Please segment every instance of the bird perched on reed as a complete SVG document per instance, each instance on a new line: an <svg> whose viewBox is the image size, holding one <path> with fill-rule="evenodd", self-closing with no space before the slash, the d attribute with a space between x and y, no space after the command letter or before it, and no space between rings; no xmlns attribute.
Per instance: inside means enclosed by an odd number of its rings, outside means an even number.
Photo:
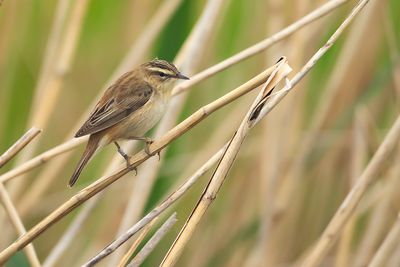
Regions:
<svg viewBox="0 0 400 267"><path fill-rule="evenodd" d="M148 145L153 141L143 135L149 130L159 121L166 109L167 103L171 96L171 92L174 82L178 79L190 79L180 73L174 65L164 60L154 59L121 76L115 83L108 88L100 99L89 117L75 135L75 137L90 135L86 148L69 181L69 186L73 186L77 180L83 168L98 149L112 142L116 145L118 151L124 158L129 168L129 157L121 148L117 141L122 139L129 140L140 140L146 142L145 152L149 154Z"/></svg>

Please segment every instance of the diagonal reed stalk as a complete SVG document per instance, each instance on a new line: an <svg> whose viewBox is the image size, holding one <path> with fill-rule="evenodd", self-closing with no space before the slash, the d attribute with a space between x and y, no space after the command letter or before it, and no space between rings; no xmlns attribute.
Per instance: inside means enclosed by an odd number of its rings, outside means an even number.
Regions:
<svg viewBox="0 0 400 267"><path fill-rule="evenodd" d="M175 211L164 223L154 234L138 253L127 266L140 266L147 257L155 247L172 227L177 221L177 214ZM94 266L108 255L113 252L118 248L116 247L114 248L108 248L105 254L99 254L95 257L86 263L81 266L85 267Z"/></svg>
<svg viewBox="0 0 400 267"><path fill-rule="evenodd" d="M30 129L19 139L19 140L0 156L0 168L1 168L9 161L20 151L36 137L41 131L40 129L34 127Z"/></svg>
<svg viewBox="0 0 400 267"><path fill-rule="evenodd" d="M153 250L156 246L177 221L176 214L176 212L170 216L167 220L156 232L151 238L143 247L133 259L127 266L128 267L139 267Z"/></svg>
<svg viewBox="0 0 400 267"><path fill-rule="evenodd" d="M125 254L121 259L117 267L125 267L131 257L138 247L150 230L153 225L156 221L156 219L153 219L150 223L146 225L139 235L134 241L127 252Z"/></svg>
<svg viewBox="0 0 400 267"><path fill-rule="evenodd" d="M386 263L389 258L394 251L395 247L399 243L400 239L400 214L399 214L391 229L388 233L385 239L377 251L368 265L368 267L377 267L386 266Z"/></svg>
<svg viewBox="0 0 400 267"><path fill-rule="evenodd" d="M287 64L286 59L281 59L278 63L277 67L267 80L265 85L259 94L246 115L238 129L229 143L217 167L200 199L178 236L169 250L160 266L171 266L175 264L181 253L184 247L187 243L193 232L208 208L216 197L219 190L226 177L228 172L232 166L235 159L245 138L249 131L259 120L264 106L268 96L271 92L284 77L286 77L291 70Z"/></svg>
<svg viewBox="0 0 400 267"><path fill-rule="evenodd" d="M25 228L16 208L15 207L3 183L0 182L0 200L16 231L20 236L26 233ZM29 130L18 140L5 152L0 156L0 168L3 166L13 158L42 131L34 127ZM31 266L37 267L41 266L35 250L32 244L30 244L24 249L28 260Z"/></svg>
<svg viewBox="0 0 400 267"><path fill-rule="evenodd" d="M7 248L0 253L0 263L4 263L16 252L27 245L49 227L86 201L98 193L129 172L129 168L125 167L113 175L101 178L85 188L72 197L40 222L24 235ZM214 112L250 91L265 82L275 67L271 67L258 75L254 78L211 103L203 107L169 131L164 135L149 146L149 153L156 153L160 151L170 143L183 134ZM132 157L131 162L132 167L135 167L147 160L150 157L143 149Z"/></svg>

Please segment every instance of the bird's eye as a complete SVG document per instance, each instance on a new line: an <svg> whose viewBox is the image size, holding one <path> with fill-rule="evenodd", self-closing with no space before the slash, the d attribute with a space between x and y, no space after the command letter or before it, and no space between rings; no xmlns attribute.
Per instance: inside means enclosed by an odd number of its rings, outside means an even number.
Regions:
<svg viewBox="0 0 400 267"><path fill-rule="evenodd" d="M166 74L162 72L159 72L159 76L162 78L165 78L166 76Z"/></svg>

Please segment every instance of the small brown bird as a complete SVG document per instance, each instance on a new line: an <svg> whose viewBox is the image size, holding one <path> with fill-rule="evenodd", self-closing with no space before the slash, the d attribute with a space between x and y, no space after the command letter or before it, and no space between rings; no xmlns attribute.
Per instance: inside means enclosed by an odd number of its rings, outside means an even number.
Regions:
<svg viewBox="0 0 400 267"><path fill-rule="evenodd" d="M69 186L73 186L77 180L83 168L98 149L112 142L116 145L118 151L124 158L129 168L129 156L122 150L117 141L122 139L131 140L140 140L146 142L145 150L149 155L148 145L153 142L150 138L142 136L159 121L165 111L169 99L170 99L174 81L178 79L190 79L180 73L174 65L164 60L156 59L141 65L135 69L123 75L112 85L107 89L97 104L88 119L78 131L75 135L75 137L90 135L88 143L84 152L69 182Z"/></svg>

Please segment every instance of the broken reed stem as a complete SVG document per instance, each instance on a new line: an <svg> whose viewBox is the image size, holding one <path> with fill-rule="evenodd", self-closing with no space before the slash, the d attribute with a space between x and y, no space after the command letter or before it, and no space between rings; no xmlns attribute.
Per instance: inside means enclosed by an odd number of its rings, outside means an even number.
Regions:
<svg viewBox="0 0 400 267"><path fill-rule="evenodd" d="M29 231L0 253L0 264L6 261L19 250L28 244L38 236L50 226L68 214L77 207L92 197L129 172L129 168L124 168L111 176L103 177L99 179L76 194L36 225ZM212 113L235 100L265 82L276 66L269 68L247 82L223 96L200 109L168 132L149 146L150 153L156 153L161 150L170 143L189 130ZM132 167L136 167L145 161L150 157L143 149L131 158L131 163Z"/></svg>
<svg viewBox="0 0 400 267"><path fill-rule="evenodd" d="M146 225L139 235L134 241L133 243L125 254L120 261L117 267L125 267L131 257L139 245L143 240L147 234L150 230L153 225L156 221L156 219L153 219L150 223Z"/></svg>
<svg viewBox="0 0 400 267"><path fill-rule="evenodd" d="M156 232L152 237L145 245L141 250L127 266L128 267L139 267L144 261L147 257L154 249L161 240L177 221L177 214L175 211L168 219Z"/></svg>
<svg viewBox="0 0 400 267"><path fill-rule="evenodd" d="M225 179L229 170L230 170L244 140L251 128L254 124L254 120L260 115L259 108L262 108L265 104L266 98L275 86L285 77L286 77L291 70L287 63L286 59L281 59L277 64L279 65L270 76L265 85L257 97L237 130L232 138L219 163L199 201L167 253L160 266L164 267L169 266L173 266L176 262L204 214L215 198Z"/></svg>
<svg viewBox="0 0 400 267"><path fill-rule="evenodd" d="M0 199L3 206L10 220L16 231L20 236L26 233L26 231L22 221L4 185L0 181ZM0 157L0 167L3 166L10 160L19 152L42 131L34 127L27 132L15 143L2 155ZM34 248L32 244L29 244L25 249L26 256L31 266L40 267L40 263Z"/></svg>
<svg viewBox="0 0 400 267"><path fill-rule="evenodd" d="M0 168L2 167L10 160L20 151L38 135L41 131L40 129L33 127L30 129L15 143L5 152L0 156Z"/></svg>
<svg viewBox="0 0 400 267"><path fill-rule="evenodd" d="M274 44L282 40L307 25L328 14L337 8L349 1L350 0L332 0L321 6L275 34L252 46L234 55L215 65L210 67L191 77L191 80L182 83L176 86L173 90L173 96L177 95L187 90L191 87L208 78L246 59L262 52ZM71 150L84 142L88 139L84 137L77 139L71 139L31 159L17 167L13 170L0 176L0 181L7 181L16 177L46 162L51 158ZM49 153L49 152L57 149L57 153Z"/></svg>

